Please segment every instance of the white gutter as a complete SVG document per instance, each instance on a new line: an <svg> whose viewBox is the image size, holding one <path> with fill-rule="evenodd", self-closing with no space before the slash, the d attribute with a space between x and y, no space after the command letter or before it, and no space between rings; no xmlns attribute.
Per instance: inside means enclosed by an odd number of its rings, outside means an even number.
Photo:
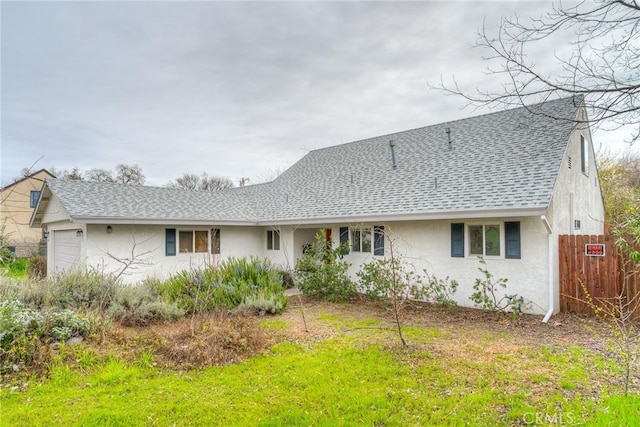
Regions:
<svg viewBox="0 0 640 427"><path fill-rule="evenodd" d="M545 316L542 321L543 323L547 323L553 314L554 312L554 301L555 297L554 286L554 277L553 264L554 260L553 253L553 234L551 226L545 215L541 215L541 219L548 233L548 276L549 304L548 302L549 308Z"/></svg>
<svg viewBox="0 0 640 427"><path fill-rule="evenodd" d="M514 208L506 209L502 208L471 210L459 210L441 211L418 213L400 213L340 216L332 216L308 218L281 219L267 220L259 220L257 225L267 226L270 225L302 225L360 223L365 223L391 221L432 220L468 219L494 217L519 217L536 216L544 214L546 210L545 208L536 208L526 207L524 208Z"/></svg>
<svg viewBox="0 0 640 427"><path fill-rule="evenodd" d="M230 220L191 220L164 218L157 219L139 218L111 217L85 216L75 216L70 219L72 223L92 224L131 225L156 225L197 226L209 226L213 225L230 226L256 226L259 224L254 221Z"/></svg>

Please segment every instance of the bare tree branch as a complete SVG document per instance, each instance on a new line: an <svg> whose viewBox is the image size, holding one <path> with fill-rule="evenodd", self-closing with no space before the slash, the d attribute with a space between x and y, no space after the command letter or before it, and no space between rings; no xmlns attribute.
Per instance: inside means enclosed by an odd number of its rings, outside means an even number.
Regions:
<svg viewBox="0 0 640 427"><path fill-rule="evenodd" d="M472 90L463 89L453 75L448 83L442 78L437 88L448 94L463 96L471 105L480 106L507 107L533 105L554 98L579 95L583 97L590 116L590 124L597 126L606 122L607 126L615 128L625 127L631 129L631 136L628 142L634 142L640 138L640 8L637 1L619 0L601 0L594 2L583 1L575 5L567 6L561 3L539 18L533 17L523 21L518 15L503 18L494 34L487 30L485 22L478 32L475 46L489 52L481 58L487 63L486 75L504 77L502 85L497 89L476 88ZM570 38L568 52L559 47L554 56L560 71L548 71L532 59L542 46L542 42L547 43L568 34ZM581 118L554 117L558 119L584 123ZM533 113L547 115L548 113L533 109Z"/></svg>

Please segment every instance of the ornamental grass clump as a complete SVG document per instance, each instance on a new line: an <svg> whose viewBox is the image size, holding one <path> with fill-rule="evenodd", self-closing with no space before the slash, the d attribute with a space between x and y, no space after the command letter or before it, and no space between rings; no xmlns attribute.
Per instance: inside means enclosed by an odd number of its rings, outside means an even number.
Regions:
<svg viewBox="0 0 640 427"><path fill-rule="evenodd" d="M225 259L219 266L209 266L203 269L185 270L172 276L159 286L160 293L188 314L211 312L216 309L233 309L243 306L259 305L264 308L263 313L281 313L286 306L282 273L267 259L261 259L256 257L246 258L232 258Z"/></svg>

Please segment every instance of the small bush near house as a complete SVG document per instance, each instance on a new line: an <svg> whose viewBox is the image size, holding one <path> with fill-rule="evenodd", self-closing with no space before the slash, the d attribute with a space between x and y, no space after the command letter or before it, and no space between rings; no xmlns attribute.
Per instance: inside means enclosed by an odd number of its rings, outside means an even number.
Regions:
<svg viewBox="0 0 640 427"><path fill-rule="evenodd" d="M379 259L363 264L361 269L357 274L359 280L360 290L369 298L373 300L384 301L388 299L403 299L428 300L428 288L423 285L422 277L407 269L400 259L394 258L392 259Z"/></svg>
<svg viewBox="0 0 640 427"><path fill-rule="evenodd" d="M234 309L244 304L255 304L259 299L261 306L270 308L277 313L282 312L287 304L284 296L283 279L281 274L268 259L251 258L230 258L223 261L219 267L213 266L197 270L183 271L171 277L159 286L160 294L189 314L209 312L218 308Z"/></svg>
<svg viewBox="0 0 640 427"><path fill-rule="evenodd" d="M135 286L119 286L110 305L106 311L106 315L110 318L124 325L131 326L143 326L160 321L172 321L184 317L185 311L177 306L177 304L166 301L161 296L158 288L159 282L152 280L146 280Z"/></svg>
<svg viewBox="0 0 640 427"><path fill-rule="evenodd" d="M426 280L424 284L429 301L447 308L451 308L457 306L457 304L453 298L453 296L456 292L459 284L456 280L451 280L448 276L443 279L437 278L436 276L428 274L425 270Z"/></svg>
<svg viewBox="0 0 640 427"><path fill-rule="evenodd" d="M489 271L484 258L478 257L480 265L478 269L482 274L483 278L477 278L473 287L475 291L470 297L471 301L477 306L484 309L511 315L512 320L516 320L519 315L523 313L523 309L528 307L522 296L515 294L510 295L506 293L501 297L500 292L506 291L508 279L503 278L496 279L494 275Z"/></svg>
<svg viewBox="0 0 640 427"><path fill-rule="evenodd" d="M82 271L84 270L75 270L66 272L56 277L51 287L52 297L51 303L61 308L73 308L85 310L92 310L101 312L109 306L115 295L117 285L117 281L113 275L104 274L94 270Z"/></svg>
<svg viewBox="0 0 640 427"><path fill-rule="evenodd" d="M306 249L304 255L296 261L295 276L303 293L313 298L323 299L332 302L346 302L356 295L356 287L347 274L349 264L341 258L345 252L346 244L334 249L328 248L326 244L325 231L321 230L315 237L315 242Z"/></svg>
<svg viewBox="0 0 640 427"><path fill-rule="evenodd" d="M260 315L271 314L278 314L283 312L287 304L287 297L283 293L277 297L265 295L261 290L256 293L249 296L238 306L238 310L245 311Z"/></svg>

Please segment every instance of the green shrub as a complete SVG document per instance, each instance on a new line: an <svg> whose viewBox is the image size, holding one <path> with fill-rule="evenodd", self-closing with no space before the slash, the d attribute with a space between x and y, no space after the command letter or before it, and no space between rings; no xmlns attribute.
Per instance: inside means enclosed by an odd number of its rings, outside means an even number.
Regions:
<svg viewBox="0 0 640 427"><path fill-rule="evenodd" d="M5 266L15 261L16 259L15 254L8 248L7 243L0 230L0 266Z"/></svg>
<svg viewBox="0 0 640 427"><path fill-rule="evenodd" d="M73 308L77 309L102 311L108 307L113 299L117 282L114 276L107 274L103 274L94 270L76 270L72 271L68 271L55 277L53 285L51 287L52 299L52 303L61 308Z"/></svg>
<svg viewBox="0 0 640 427"><path fill-rule="evenodd" d="M429 301L447 308L451 308L457 306L456 302L453 298L453 296L457 290L459 283L455 280L451 280L448 275L445 279L441 279L429 274L425 269L425 274L427 279L424 284L427 297Z"/></svg>
<svg viewBox="0 0 640 427"><path fill-rule="evenodd" d="M119 286L116 290L114 298L110 306L106 311L106 315L112 319L117 321L124 325L133 326L143 326L154 322L163 321L169 321L179 319L185 315L185 310L179 308L175 302L171 303L163 299L158 290L158 282L151 280L146 280L139 284L134 286Z"/></svg>
<svg viewBox="0 0 640 427"><path fill-rule="evenodd" d="M64 341L73 336L81 336L86 337L99 331L104 325L95 318L81 315L71 310L54 310L47 312L25 307L18 301L4 300L0 305L0 372L3 373L9 370L17 370L22 365L29 363L39 347L46 345L46 341Z"/></svg>
<svg viewBox="0 0 640 427"><path fill-rule="evenodd" d="M428 287L424 286L422 278L406 268L399 258L391 259L377 259L362 265L361 269L357 274L359 281L360 290L369 298L375 300L400 299L429 300Z"/></svg>
<svg viewBox="0 0 640 427"><path fill-rule="evenodd" d="M244 302L239 305L238 310L245 310L257 314L261 316L267 314L281 314L286 307L288 300L284 293L277 295L266 295L265 292L260 291L255 294L247 297Z"/></svg>
<svg viewBox="0 0 640 427"><path fill-rule="evenodd" d="M160 294L190 314L208 312L218 308L233 309L247 302L249 298L256 300L259 294L261 299L273 300L274 306L282 299L284 294L282 274L273 266L269 259L249 258L229 258L222 262L219 267L212 266L202 269L183 271L173 276L159 286Z"/></svg>
<svg viewBox="0 0 640 427"><path fill-rule="evenodd" d="M315 237L315 243L306 249L304 255L296 261L295 274L301 291L305 294L312 297L326 300L332 302L346 302L356 294L356 287L347 274L349 264L341 259L345 251L346 243L335 249L328 248L326 244L325 230L321 230Z"/></svg>
<svg viewBox="0 0 640 427"><path fill-rule="evenodd" d="M44 328L44 337L49 337L58 341L65 341L71 337L76 336L80 336L87 337L98 332L101 327L101 323L95 318L88 316L83 316L72 310L63 310L61 311L52 311L45 314L45 325L50 329Z"/></svg>
<svg viewBox="0 0 640 427"><path fill-rule="evenodd" d="M517 320L518 316L523 313L523 309L529 308L529 303L525 302L524 298L516 294L500 296L500 292L505 291L507 287L508 279L504 278L496 279L493 274L489 272L485 259L481 256L477 257L481 266L477 268L482 274L483 278L476 278L473 288L475 292L470 297L471 301L477 306L483 309L505 314L509 313L512 320Z"/></svg>

